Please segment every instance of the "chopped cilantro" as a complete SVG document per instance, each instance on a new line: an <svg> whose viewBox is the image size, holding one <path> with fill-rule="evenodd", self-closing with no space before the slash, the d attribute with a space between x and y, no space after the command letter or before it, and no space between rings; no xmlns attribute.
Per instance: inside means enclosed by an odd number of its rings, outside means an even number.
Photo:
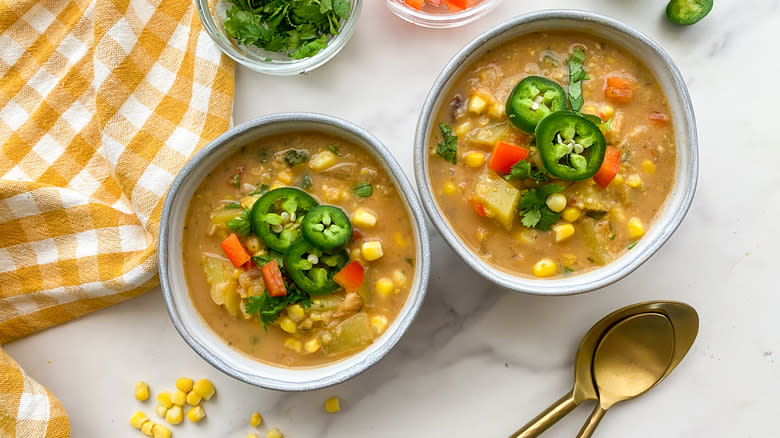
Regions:
<svg viewBox="0 0 780 438"><path fill-rule="evenodd" d="M360 197L370 197L373 193L373 187L371 183L365 182L366 183L361 183L357 185L354 189L355 194Z"/></svg>
<svg viewBox="0 0 780 438"><path fill-rule="evenodd" d="M301 188L306 190L311 189L312 185L312 181L309 175L308 174L304 174L298 184Z"/></svg>
<svg viewBox="0 0 780 438"><path fill-rule="evenodd" d="M234 174L231 180L231 183L234 187L239 188L240 186L240 173L235 173L237 174Z"/></svg>
<svg viewBox="0 0 780 438"><path fill-rule="evenodd" d="M224 209L237 209L241 208L240 204L237 202L231 202L224 207Z"/></svg>
<svg viewBox="0 0 780 438"><path fill-rule="evenodd" d="M406 257L408 258L405 258L406 263L410 265L410 266L414 266L414 260L412 258Z"/></svg>
<svg viewBox="0 0 780 438"><path fill-rule="evenodd" d="M278 319L279 315L287 306L298 303L305 307L309 307L311 304L310 296L291 284L287 284L287 295L276 297L270 297L266 290L262 295L249 297L246 303L245 310L246 314L257 314L264 329Z"/></svg>
<svg viewBox="0 0 780 438"><path fill-rule="evenodd" d="M289 167L293 167L299 164L309 161L309 152L305 150L290 149L285 152L283 159Z"/></svg>
<svg viewBox="0 0 780 438"><path fill-rule="evenodd" d="M453 132L451 128L445 123L441 123L439 127L442 133L443 140L437 144L435 153L445 160L453 164L453 165L457 164L457 147L458 137Z"/></svg>
<svg viewBox="0 0 780 438"><path fill-rule="evenodd" d="M559 184L550 184L548 185L529 189L520 199L518 206L518 212L522 218L521 223L527 227L545 231L549 231L553 225L557 222L560 217L560 213L553 212L546 204L546 199L550 194L557 193L564 189Z"/></svg>
<svg viewBox="0 0 780 438"><path fill-rule="evenodd" d="M339 156L340 154L337 147L334 145L330 145L326 147L329 151L335 155Z"/></svg>
<svg viewBox="0 0 780 438"><path fill-rule="evenodd" d="M634 248L638 243L638 241L635 241L628 245L628 248L629 250Z"/></svg>
<svg viewBox="0 0 780 438"><path fill-rule="evenodd" d="M585 213L586 216L594 219L598 221L602 219L606 216L607 212L602 210L590 210Z"/></svg>
<svg viewBox="0 0 780 438"><path fill-rule="evenodd" d="M235 233L240 237L246 237L251 231L251 225L249 220L250 212L250 208L245 208L242 214L239 216L230 220L227 224L228 228Z"/></svg>
<svg viewBox="0 0 780 438"><path fill-rule="evenodd" d="M584 69L585 53L583 49L579 48L573 50L571 57L567 61L569 69L569 100L572 111L579 113L584 103L584 100L582 96L582 81L589 79L589 77Z"/></svg>
<svg viewBox="0 0 780 438"><path fill-rule="evenodd" d="M262 195L269 191L270 187L268 184L261 184L256 190L251 193L250 192L250 196L257 195Z"/></svg>
<svg viewBox="0 0 780 438"><path fill-rule="evenodd" d="M543 181L547 180L546 174L535 166L527 161L522 160L512 165L510 174L503 176L508 181L515 179L526 179L530 178L539 181Z"/></svg>
<svg viewBox="0 0 780 438"><path fill-rule="evenodd" d="M564 267L564 272L567 273L575 272L573 271L575 270L567 266Z"/></svg>
<svg viewBox="0 0 780 438"><path fill-rule="evenodd" d="M259 267L261 267L275 259L277 262L280 269L284 269L284 258L282 254L272 251L267 254L262 254L252 257L252 261Z"/></svg>

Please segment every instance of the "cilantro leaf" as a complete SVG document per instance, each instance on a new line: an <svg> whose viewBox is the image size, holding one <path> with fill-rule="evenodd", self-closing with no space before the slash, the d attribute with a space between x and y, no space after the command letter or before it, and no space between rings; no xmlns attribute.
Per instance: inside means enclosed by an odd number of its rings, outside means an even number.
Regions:
<svg viewBox="0 0 780 438"><path fill-rule="evenodd" d="M510 174L503 176L508 181L516 179L526 179L530 178L539 181L544 181L548 179L546 174L535 166L527 161L521 160L514 164L511 168Z"/></svg>
<svg viewBox="0 0 780 438"><path fill-rule="evenodd" d="M288 294L284 296L274 297L269 296L266 290L262 295L249 297L246 303L245 310L245 314L257 314L264 329L277 320L280 314L287 306L298 303L305 307L310 307L311 303L310 296L291 284L286 285Z"/></svg>
<svg viewBox="0 0 780 438"><path fill-rule="evenodd" d="M579 114L584 103L584 100L582 96L582 81L589 79L589 77L584 69L585 53L583 49L579 48L573 50L571 57L567 61L569 69L569 98L571 109Z"/></svg>
<svg viewBox="0 0 780 438"><path fill-rule="evenodd" d="M553 225L557 222L560 217L560 213L553 212L546 204L546 199L550 194L557 193L564 189L559 184L550 184L548 185L529 189L520 199L518 206L518 213L522 218L521 223L527 227L545 231L549 231Z"/></svg>
<svg viewBox="0 0 780 438"><path fill-rule="evenodd" d="M445 160L453 164L453 165L457 164L457 147L458 137L453 132L451 128L445 123L441 123L439 127L443 136L443 140L437 144L435 153Z"/></svg>
<svg viewBox="0 0 780 438"><path fill-rule="evenodd" d="M240 237L246 237L251 231L251 225L249 220L250 212L250 208L245 208L242 214L239 216L230 220L227 224L228 228L235 233Z"/></svg>
<svg viewBox="0 0 780 438"><path fill-rule="evenodd" d="M324 36L315 40L307 42L301 45L298 49L291 53L291 57L295 59L301 59L313 56L321 50L327 47L326 37Z"/></svg>
<svg viewBox="0 0 780 438"><path fill-rule="evenodd" d="M257 195L262 195L269 191L271 187L267 184L262 184L254 191L250 193L250 196Z"/></svg>
<svg viewBox="0 0 780 438"><path fill-rule="evenodd" d="M224 209L237 209L241 208L240 204L237 202L232 202L226 205L225 205Z"/></svg>
<svg viewBox="0 0 780 438"><path fill-rule="evenodd" d="M309 161L309 152L305 150L290 149L285 152L283 159L289 167L293 167L297 165Z"/></svg>
<svg viewBox="0 0 780 438"><path fill-rule="evenodd" d="M373 193L373 187L371 183L365 182L367 183L361 183L357 185L354 189L355 194L360 197L370 197Z"/></svg>
<svg viewBox="0 0 780 438"><path fill-rule="evenodd" d="M299 182L299 187L306 190L311 189L312 185L312 181L309 175L305 173Z"/></svg>
<svg viewBox="0 0 780 438"><path fill-rule="evenodd" d="M334 145L330 145L326 147L330 152L337 156L340 156L340 154L337 147Z"/></svg>

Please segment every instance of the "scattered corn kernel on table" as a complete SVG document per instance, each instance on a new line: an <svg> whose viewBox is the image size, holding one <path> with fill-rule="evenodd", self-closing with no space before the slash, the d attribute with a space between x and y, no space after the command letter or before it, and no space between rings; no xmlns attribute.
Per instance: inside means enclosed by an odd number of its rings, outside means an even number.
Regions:
<svg viewBox="0 0 780 438"><path fill-rule="evenodd" d="M744 84L780 75L780 60L763 51L769 36L779 37L780 9L770 0L754 1L749 8L737 0L719 1L711 15L695 26L683 29L669 24L662 13L666 1L556 0L540 3L508 0L484 18L463 28L431 31L397 20L380 1L367 1L355 35L343 51L325 66L305 76L274 78L238 68L235 119L238 124L259 115L285 111L316 111L342 117L365 127L386 143L412 178L411 143L419 109L436 75L455 52L478 34L512 16L539 8L579 8L613 16L649 35L672 55L688 82L698 117L701 153L701 179L693 208L679 230L654 258L624 280L601 291L576 297L548 298L521 295L498 290L469 270L436 234L434 238L431 286L420 315L396 348L373 368L345 384L314 392L288 394L255 388L224 376L202 360L182 341L168 318L159 291L5 346L29 373L58 396L69 413L74 437L143 437L127 423L136 410L159 422L155 398L160 391L175 391L178 377L212 380L217 394L202 405L207 416L199 422L168 426L176 437L244 437L253 430L263 437L274 427L290 438L321 437L498 437L510 434L571 386L571 365L578 340L591 324L607 313L626 304L651 299L679 299L696 306L702 319L700 335L690 354L667 380L640 399L621 406L600 426L600 437L775 436L774 418L780 385L776 360L780 352L776 313L779 306L774 262L780 242L780 195L777 168L780 151L766 126L775 126L776 92L751 91L746 102ZM587 414L584 408L549 431L547 437L573 437ZM141 379L149 384L150 399L141 403L134 398L135 383ZM341 400L339 413L327 414L324 402L335 395ZM262 415L263 423L253 428L249 417L256 411Z"/></svg>

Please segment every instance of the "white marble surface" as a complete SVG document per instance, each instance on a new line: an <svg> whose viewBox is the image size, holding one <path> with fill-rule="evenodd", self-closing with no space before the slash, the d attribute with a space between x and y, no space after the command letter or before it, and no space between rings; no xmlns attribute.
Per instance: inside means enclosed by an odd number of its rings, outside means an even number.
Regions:
<svg viewBox="0 0 780 438"><path fill-rule="evenodd" d="M774 84L780 73L776 42L780 36L780 0L719 0L708 19L689 29L674 28L662 16L665 0L550 0L543 2L509 0L480 21L456 30L426 30L397 20L379 0L367 0L357 32L344 50L326 66L306 76L275 78L238 70L234 119L239 123L260 115L283 111L318 111L346 118L372 131L393 150L411 178L413 131L421 103L437 73L459 48L483 31L512 16L539 8L583 8L619 18L658 41L676 60L689 85L699 123L702 174L693 208L679 230L653 259L620 283L584 296L553 298L526 296L495 289L467 269L437 235L433 236L434 264L429 292L419 317L397 347L376 366L349 382L316 393L286 394L251 387L220 374L192 352L170 325L159 291L5 346L29 373L60 397L71 417L74 437L141 437L126 424L131 413L140 408L152 414L154 403L139 404L132 397L133 381L145 379L156 389L171 388L178 375L207 376L217 383L218 396L206 405L208 420L196 426L189 424L174 428L174 437L245 437L249 413L262 411L268 425L279 427L289 438L326 437L503 437L517 428L570 388L572 362L577 343L589 326L608 312L627 304L650 299L679 299L696 306L701 316L701 332L689 356L667 380L640 399L613 408L596 433L603 437L776 437L780 384L780 332L777 266L780 243L780 145L777 140L779 92ZM590 408L580 408L544 436L573 437ZM336 415L325 414L321 404L332 394L343 398L343 410Z"/></svg>

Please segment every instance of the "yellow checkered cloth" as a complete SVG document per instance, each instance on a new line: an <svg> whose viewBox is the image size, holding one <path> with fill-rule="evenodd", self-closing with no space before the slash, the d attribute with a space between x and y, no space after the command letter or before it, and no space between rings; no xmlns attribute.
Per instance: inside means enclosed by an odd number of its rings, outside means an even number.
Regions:
<svg viewBox="0 0 780 438"><path fill-rule="evenodd" d="M156 245L162 201L172 179L190 155L229 127L233 93L233 67L203 30L192 0L0 0L0 344L7 342L141 294L157 284ZM37 383L29 379L11 358L0 350L0 437L69 437L69 422L59 402Z"/></svg>

